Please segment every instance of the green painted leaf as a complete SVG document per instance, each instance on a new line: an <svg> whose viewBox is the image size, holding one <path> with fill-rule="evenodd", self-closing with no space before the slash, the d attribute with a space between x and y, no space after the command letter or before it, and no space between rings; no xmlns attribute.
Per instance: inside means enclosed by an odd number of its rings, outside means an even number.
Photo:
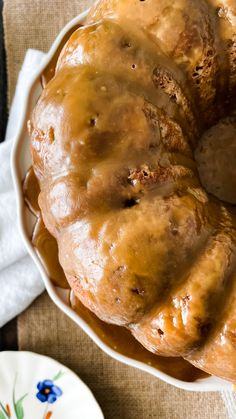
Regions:
<svg viewBox="0 0 236 419"><path fill-rule="evenodd" d="M0 412L0 419L5 419L8 417L6 416L5 415L1 410Z"/></svg>
<svg viewBox="0 0 236 419"><path fill-rule="evenodd" d="M24 415L23 402L26 397L28 394L28 393L26 394L22 397L15 403L14 402L14 407L17 418L18 419L24 419Z"/></svg>
<svg viewBox="0 0 236 419"><path fill-rule="evenodd" d="M52 380L55 381L61 378L65 373L66 372L60 371L55 375L57 376L54 376Z"/></svg>
<svg viewBox="0 0 236 419"><path fill-rule="evenodd" d="M4 411L4 413L5 415L2 417L6 418L4 417L9 417L7 410L5 408L1 402L0 401L0 406L3 411L2 413L0 410L0 412L2 415ZM0 419L3 419L1 417L0 415Z"/></svg>

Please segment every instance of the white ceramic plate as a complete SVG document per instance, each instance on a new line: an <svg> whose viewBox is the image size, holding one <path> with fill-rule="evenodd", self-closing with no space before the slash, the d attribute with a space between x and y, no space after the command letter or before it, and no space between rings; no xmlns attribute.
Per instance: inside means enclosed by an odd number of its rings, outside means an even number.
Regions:
<svg viewBox="0 0 236 419"><path fill-rule="evenodd" d="M42 262L39 258L30 240L35 220L25 205L22 190L22 181L31 164L29 148L29 140L26 125L31 110L35 105L42 89L40 81L41 74L57 50L63 38L68 31L77 24L82 24L88 12L84 12L69 23L61 32L53 44L43 63L38 70L32 82L25 93L25 101L22 115L19 124L19 128L14 142L14 146L12 154L12 170L17 197L18 213L18 218L21 234L29 253L35 262L40 272L48 292L54 303L83 329L104 352L116 359L124 363L145 371L153 375L170 384L183 389L193 391L220 391L232 388L231 384L215 377L209 377L204 379L200 379L192 383L182 381L174 378L142 362L124 356L107 346L78 314L72 310L68 303L67 293L53 285Z"/></svg>
<svg viewBox="0 0 236 419"><path fill-rule="evenodd" d="M93 395L87 386L70 370L53 359L33 353L27 352L0 352L0 419L14 418L19 419L29 418L38 419L104 419L102 412Z"/></svg>

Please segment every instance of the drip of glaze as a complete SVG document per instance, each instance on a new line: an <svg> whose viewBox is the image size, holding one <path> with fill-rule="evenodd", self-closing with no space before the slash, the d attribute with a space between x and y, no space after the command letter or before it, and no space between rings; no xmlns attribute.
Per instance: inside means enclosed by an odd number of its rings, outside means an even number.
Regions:
<svg viewBox="0 0 236 419"><path fill-rule="evenodd" d="M60 54L64 46L69 39L73 32L78 29L81 25L76 25L68 31L63 38L57 50L50 61L45 69L42 74L41 81L43 89L53 77L54 77L57 63Z"/></svg>
<svg viewBox="0 0 236 419"><path fill-rule="evenodd" d="M32 242L34 246L37 250L37 252L47 269L48 274L54 284L55 285L62 288L68 289L69 287L68 283L63 270L59 262L58 257L58 247L56 239L50 234L46 228L42 219L40 209L38 203L38 197L40 190L38 182L36 177L32 168L30 168L25 177L23 185L23 189L24 193L25 201L31 212L35 215L37 219L33 232L32 238Z"/></svg>

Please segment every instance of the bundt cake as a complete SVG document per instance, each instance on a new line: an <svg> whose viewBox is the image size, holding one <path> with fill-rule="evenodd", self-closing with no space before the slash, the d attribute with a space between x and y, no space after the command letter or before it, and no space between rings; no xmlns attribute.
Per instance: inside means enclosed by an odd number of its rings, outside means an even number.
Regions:
<svg viewBox="0 0 236 419"><path fill-rule="evenodd" d="M71 287L82 303L105 322L126 327L149 351L165 356L182 357L202 370L234 382L236 381L236 231L236 202L235 179L232 187L225 186L234 175L236 159L236 121L234 111L236 92L236 0L99 0L90 11L86 25L75 31L65 45L58 60L54 78L46 85L29 122L33 167L40 185L39 203L45 225L58 242L59 259ZM230 162L218 162L226 151Z"/></svg>

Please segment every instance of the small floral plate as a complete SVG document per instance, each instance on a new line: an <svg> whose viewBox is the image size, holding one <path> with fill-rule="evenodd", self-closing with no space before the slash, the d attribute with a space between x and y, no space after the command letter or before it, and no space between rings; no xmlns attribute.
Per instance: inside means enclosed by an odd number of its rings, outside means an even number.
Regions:
<svg viewBox="0 0 236 419"><path fill-rule="evenodd" d="M99 406L87 386L70 370L56 361L47 357L28 352L0 352L0 419L74 419L105 419Z"/></svg>

